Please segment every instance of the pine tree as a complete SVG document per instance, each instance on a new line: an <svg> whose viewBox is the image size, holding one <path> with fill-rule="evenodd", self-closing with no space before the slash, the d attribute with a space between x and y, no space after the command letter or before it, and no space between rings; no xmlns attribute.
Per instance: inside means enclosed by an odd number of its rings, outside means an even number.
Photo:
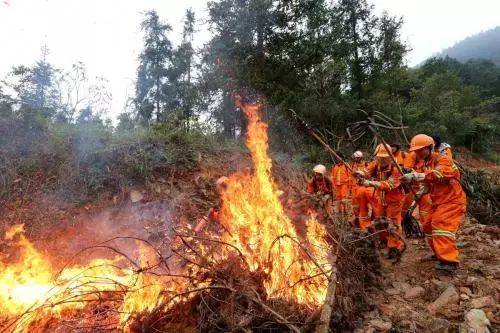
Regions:
<svg viewBox="0 0 500 333"><path fill-rule="evenodd" d="M136 92L136 103L139 116L144 123L149 123L155 115L157 121L161 121L165 120L166 114L166 102L169 91L168 87L165 86L169 84L168 75L168 71L171 66L173 53L171 43L166 34L171 30L171 26L165 23L162 23L156 11L152 10L147 12L141 24L141 28L144 33L144 48L139 57L139 65L137 73Z"/></svg>

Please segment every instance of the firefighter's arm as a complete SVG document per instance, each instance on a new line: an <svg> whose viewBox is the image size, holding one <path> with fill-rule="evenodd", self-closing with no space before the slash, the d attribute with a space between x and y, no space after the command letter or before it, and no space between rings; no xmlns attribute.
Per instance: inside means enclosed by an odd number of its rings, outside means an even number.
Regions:
<svg viewBox="0 0 500 333"><path fill-rule="evenodd" d="M410 170L414 170L416 166L417 163L416 156L415 152L410 152L408 153L407 153L404 159L403 164L404 169Z"/></svg>
<svg viewBox="0 0 500 333"><path fill-rule="evenodd" d="M367 165L363 170L365 174L365 178L371 178L376 172L377 166L377 162L375 161L373 161Z"/></svg>
<svg viewBox="0 0 500 333"><path fill-rule="evenodd" d="M367 186L374 187L377 189L381 191L390 191L400 186L400 183L399 179L401 175L397 169L394 169L390 176L387 180L381 181L369 181L365 180L362 185Z"/></svg>
<svg viewBox="0 0 500 333"><path fill-rule="evenodd" d="M308 182L307 180L307 192L313 194L311 193L315 193L314 192L313 180L309 180Z"/></svg>
<svg viewBox="0 0 500 333"><path fill-rule="evenodd" d="M429 182L438 182L456 177L457 167L449 157L443 154L436 163L433 169L431 169L424 171L424 181Z"/></svg>

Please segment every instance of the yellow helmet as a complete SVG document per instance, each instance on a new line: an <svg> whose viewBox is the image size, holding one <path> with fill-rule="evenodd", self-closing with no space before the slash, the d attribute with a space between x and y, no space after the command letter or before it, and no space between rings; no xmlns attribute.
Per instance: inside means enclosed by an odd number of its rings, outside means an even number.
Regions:
<svg viewBox="0 0 500 333"><path fill-rule="evenodd" d="M385 144L379 144L376 148L374 153L376 157L390 157L390 153L389 153L384 145Z"/></svg>

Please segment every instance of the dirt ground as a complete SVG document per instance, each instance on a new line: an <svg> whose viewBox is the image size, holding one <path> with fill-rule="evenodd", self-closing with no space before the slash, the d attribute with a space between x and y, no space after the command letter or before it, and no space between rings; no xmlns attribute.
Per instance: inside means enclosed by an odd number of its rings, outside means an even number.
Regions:
<svg viewBox="0 0 500 333"><path fill-rule="evenodd" d="M252 166L248 153L230 153L208 158L200 156L199 168L188 170L161 170L145 186L129 189L126 193L105 195L98 201L81 205L69 204L54 196L35 192L11 202L2 208L0 221L2 229L15 223L26 223L29 238L46 251L57 251L58 262L93 242L98 242L116 236L125 235L148 238L162 237L171 226L186 222L193 225L218 201L213 185L218 177ZM386 249L380 250L383 281L369 292L367 301L370 311L359 314L359 321L355 324L357 332L491 332L500 331L500 227L481 225L468 218L461 227L458 238L462 262L459 270L453 273L442 273L432 269L435 262L421 260L431 254L425 240L408 240L408 247L400 262L396 266L384 258ZM284 190L284 203L301 201L297 197L304 185L303 170L290 170L286 164L275 163L273 174ZM132 191L139 201L132 203Z"/></svg>
<svg viewBox="0 0 500 333"><path fill-rule="evenodd" d="M460 249L461 264L458 271L452 273L436 271L433 266L436 262L427 258L431 253L425 240L408 240L408 248L399 264L394 265L382 257L382 266L383 284L370 293L369 300L374 310L361 314L364 319L357 332L488 332L484 330L471 330L471 324L467 322L466 316L474 309L482 310L490 323L489 332L496 332L500 329L500 227L474 224L469 220L461 226L457 242ZM383 249L380 256L385 255ZM489 326L483 325L484 329Z"/></svg>

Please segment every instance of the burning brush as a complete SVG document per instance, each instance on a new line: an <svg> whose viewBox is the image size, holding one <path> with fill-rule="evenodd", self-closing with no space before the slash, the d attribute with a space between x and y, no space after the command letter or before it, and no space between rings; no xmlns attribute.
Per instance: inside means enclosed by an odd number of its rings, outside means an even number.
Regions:
<svg viewBox="0 0 500 333"><path fill-rule="evenodd" d="M279 197L279 188L271 176L272 161L268 155L267 124L261 120L259 104L239 103L248 119L247 143L254 165L254 171L239 172L228 177L227 188L223 193L220 220L224 230L220 235L199 236L183 226L184 231L177 230L172 239L168 256L164 256L158 247L144 240L129 238L120 240L137 243L137 254L133 257L119 250L114 239L83 250L89 252L98 248L113 254L104 258L96 258L84 265L65 266L60 271L25 237L21 226L15 226L7 232L6 239L19 251L19 260L14 261L6 257L0 256L0 331L33 332L53 331L60 327L68 327L68 331L76 330L91 332L100 330L137 332L180 329L189 325L222 330L255 330L273 328L297 332L311 327L314 317L326 299L329 282L336 281L333 271L332 238L323 224L318 223L312 214L306 224L306 237L299 238L290 217L286 215Z"/></svg>

